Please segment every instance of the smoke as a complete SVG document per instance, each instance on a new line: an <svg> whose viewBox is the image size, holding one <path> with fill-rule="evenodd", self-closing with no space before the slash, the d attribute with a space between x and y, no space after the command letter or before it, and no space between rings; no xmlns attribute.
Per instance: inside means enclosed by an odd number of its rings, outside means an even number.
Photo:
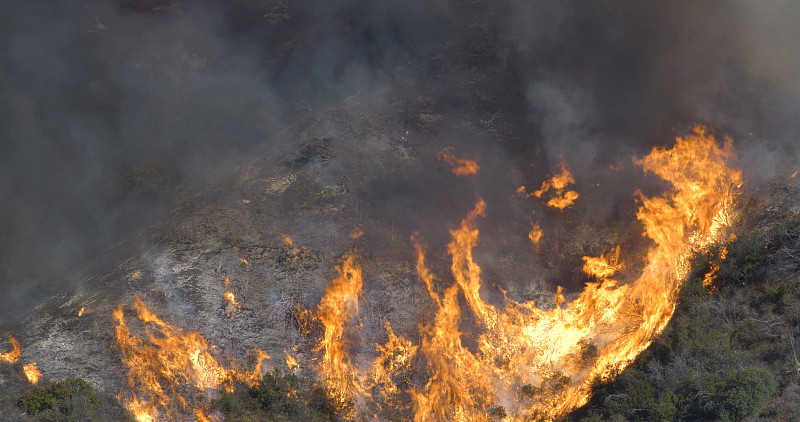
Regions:
<svg viewBox="0 0 800 422"><path fill-rule="evenodd" d="M742 0L696 2L686 0L655 4L632 1L377 1L189 1L146 0L62 2L6 1L0 8L0 93L0 280L0 325L10 321L48 295L80 282L83 267L108 254L109 247L161 220L181 194L213 185L215 178L247 159L253 150L283 160L298 154L300 140L275 136L294 119L349 101L389 119L396 139L410 131L406 147L421 163L400 176L375 157L385 153L387 139L350 139L342 129L330 127L337 160L321 177L356 169L369 176L356 192L365 216L398 225L403 236L419 228L443 244L448 236L440 223L457 221L480 193L491 204L485 224L524 234L533 207L545 224L561 218L536 205L511 201L511 193L522 183L534 188L564 160L573 170L581 196L574 212L580 221L592 218L606 223L631 210L620 209L636 187L631 156L642 156L654 145L664 145L699 121L735 138L742 164L759 184L769 182L795 161L800 123L799 5L790 0L761 3ZM434 157L445 145L479 161L482 169L473 180L456 182Z"/></svg>

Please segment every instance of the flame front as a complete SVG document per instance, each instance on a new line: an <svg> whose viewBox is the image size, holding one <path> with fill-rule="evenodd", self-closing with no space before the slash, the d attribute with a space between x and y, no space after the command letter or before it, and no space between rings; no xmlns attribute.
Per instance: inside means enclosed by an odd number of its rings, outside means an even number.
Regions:
<svg viewBox="0 0 800 422"><path fill-rule="evenodd" d="M724 164L732 155L729 139L721 149L705 128L698 126L687 138L679 138L672 149L655 149L636 164L672 184L671 192L659 197L639 196L640 205L637 216L652 243L641 273L630 282L621 283L611 277L625 271L624 251L619 245L600 257L584 257L584 272L596 279L568 304L559 286L554 296L554 307L546 311L529 302L520 303L507 298L503 308L485 302L480 294L483 283L480 267L473 260L472 252L478 242L477 218L484 215L488 206L482 199L454 231L447 250L453 260L450 269L455 282L440 294L436 289L434 274L425 262L425 251L416 234L412 239L417 253L417 272L436 309L431 321L420 325L420 341L418 346L394 334L387 323L388 342L377 346L377 355L369 373L358 371L342 334L357 318L362 272L348 256L321 302L317 315L326 329L318 350L325 351L320 369L332 390L372 400L366 390L381 383L385 396L395 395L391 381L404 371L399 364L419 355L427 368L426 382L407 388L415 421L488 421L490 407L502 404L508 413L507 420L553 419L587 402L593 380L608 378L628 365L664 329L675 309L677 291L686 273L688 256L718 238L722 228L729 224L732 201L741 182L741 173ZM574 179L562 165L562 173L544 183L537 196L553 188L558 198L571 198L564 190ZM477 324L473 327L461 327L463 313L458 297L462 297ZM531 240L537 244L541 230L532 230ZM474 339L475 346L465 347L466 338Z"/></svg>
<svg viewBox="0 0 800 422"><path fill-rule="evenodd" d="M193 408L187 398L221 388L225 382L234 380L255 383L260 379L262 361L270 357L259 349L256 369L252 373L223 367L210 353L213 348L200 333L191 331L186 332L163 321L148 309L144 302L137 295L134 307L140 320L149 332L145 339L132 335L126 323L122 307L118 307L112 314L116 322L116 336L122 359L128 370L128 392L119 394L125 405L139 422L180 418L184 414L193 414L199 420L206 420L202 408Z"/></svg>

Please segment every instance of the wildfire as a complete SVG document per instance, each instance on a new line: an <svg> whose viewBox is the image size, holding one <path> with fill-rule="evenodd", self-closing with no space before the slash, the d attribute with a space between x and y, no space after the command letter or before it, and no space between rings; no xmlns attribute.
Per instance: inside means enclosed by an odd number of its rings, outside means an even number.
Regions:
<svg viewBox="0 0 800 422"><path fill-rule="evenodd" d="M13 336L9 336L9 342L12 346L12 351L0 354L0 362L15 363L18 359L20 355L20 344Z"/></svg>
<svg viewBox="0 0 800 422"><path fill-rule="evenodd" d="M41 374L38 369L36 363L27 364L23 366L23 371L25 375L29 382L33 384L37 384L41 376Z"/></svg>
<svg viewBox="0 0 800 422"><path fill-rule="evenodd" d="M377 399L366 391L379 387L389 408L399 388L393 381L402 377L408 362L420 355L427 366L427 382L406 387L415 421L489 421L489 409L502 403L510 420L553 419L587 402L592 381L609 377L626 367L663 330L675 310L676 298L691 253L715 241L730 220L731 204L742 176L724 163L733 156L728 139L721 149L704 127L698 126L688 137L678 138L673 149L656 148L636 164L670 183L672 189L665 195L651 198L640 195L637 217L652 243L645 262L640 274L624 274L632 281L624 284L612 278L626 269L620 246L599 257L585 257L583 270L595 279L570 303L558 286L550 310L539 309L533 301L519 302L507 298L504 306L489 305L481 296L482 281L481 270L471 255L478 242L477 218L486 214L487 204L481 199L452 234L447 250L452 259L450 271L455 282L441 293L435 288L433 271L426 265L424 249L416 234L412 239L417 255L417 272L436 308L432 319L420 325L420 341L417 345L394 334L387 323L388 342L376 346L377 355L367 374L360 370L347 347L346 334L358 317L358 300L362 284L361 271L350 255L338 269L339 275L329 286L319 306L317 316L326 330L317 350L324 352L319 368L332 390L359 397ZM572 198L564 190L574 180L563 165L561 174L544 183L537 197L552 188L558 198ZM476 324L463 332L461 327L464 311L472 314ZM464 345L467 338L474 339L475 347Z"/></svg>
<svg viewBox="0 0 800 422"><path fill-rule="evenodd" d="M81 307L81 308L78 312L78 316L79 318L82 317L85 311L85 307Z"/></svg>
<svg viewBox="0 0 800 422"><path fill-rule="evenodd" d="M540 198L551 189L553 190L553 196L545 205L555 208L563 209L573 204L578 199L579 195L576 191L567 189L568 186L575 183L573 176L567 168L566 164L562 162L560 166L561 171L550 179L544 181L539 189L532 194L537 198ZM524 187L520 188L524 193ZM519 188L517 193L520 193Z"/></svg>
<svg viewBox="0 0 800 422"><path fill-rule="evenodd" d="M468 159L458 158L453 153L453 147L446 147L437 154L438 159L447 163L451 168L452 173L457 176L465 176L477 174L479 167L476 161Z"/></svg>
<svg viewBox="0 0 800 422"><path fill-rule="evenodd" d="M258 349L258 363L253 373L223 367L210 353L213 348L200 333L191 331L186 332L162 320L150 311L137 295L134 307L148 334L142 338L133 335L127 325L121 304L113 313L116 324L116 336L123 363L128 367L128 394L120 393L119 398L139 422L179 418L183 414L194 414L199 420L205 409L193 408L187 398L231 385L225 381L238 381L255 383L260 379L262 361L270 357Z"/></svg>
<svg viewBox="0 0 800 422"><path fill-rule="evenodd" d="M323 375L329 389L340 396L350 395L355 391L360 391L346 346L345 331L350 321L358 315L358 301L362 286L362 269L356 264L354 255L347 255L341 266L337 267L338 277L329 285L318 306L317 317L324 327L324 335L317 349L324 353L318 368Z"/></svg>

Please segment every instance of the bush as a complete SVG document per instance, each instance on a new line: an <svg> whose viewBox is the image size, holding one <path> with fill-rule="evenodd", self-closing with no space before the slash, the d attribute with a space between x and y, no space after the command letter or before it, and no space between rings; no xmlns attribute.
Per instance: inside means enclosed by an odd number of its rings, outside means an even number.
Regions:
<svg viewBox="0 0 800 422"><path fill-rule="evenodd" d="M75 378L68 380L54 383L46 387L36 387L22 394L18 404L25 412L44 421L51 421L80 422L97 420L96 413L99 408L99 399L90 384L79 378Z"/></svg>
<svg viewBox="0 0 800 422"><path fill-rule="evenodd" d="M226 420L237 422L264 421L297 421L310 422L343 420L349 416L353 409L352 399L331 395L327 389L308 380L290 373L284 374L277 368L271 373L267 373L256 386L235 385L232 393L222 393L220 397L212 402L212 408L222 411Z"/></svg>
<svg viewBox="0 0 800 422"><path fill-rule="evenodd" d="M726 420L739 421L759 410L770 397L774 394L777 384L772 373L765 368L751 367L729 373L720 391L725 391L725 396L722 402L722 409L720 416Z"/></svg>

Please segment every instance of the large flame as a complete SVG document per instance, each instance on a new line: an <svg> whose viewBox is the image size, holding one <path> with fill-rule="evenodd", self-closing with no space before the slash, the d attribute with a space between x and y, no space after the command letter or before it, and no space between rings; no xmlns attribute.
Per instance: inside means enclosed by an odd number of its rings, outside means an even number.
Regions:
<svg viewBox="0 0 800 422"><path fill-rule="evenodd" d="M317 317L324 327L324 333L319 348L324 353L318 368L324 376L328 388L340 397L351 395L355 392L360 390L355 371L352 366L347 348L347 340L344 336L348 323L357 317L359 308L358 301L362 286L362 270L355 262L355 256L349 254L337 269L339 275L328 287L318 307Z"/></svg>
<svg viewBox="0 0 800 422"><path fill-rule="evenodd" d="M225 368L211 354L212 347L200 333L191 331L186 332L162 320L148 309L145 303L137 296L134 307L148 334L144 339L132 334L125 320L122 305L112 313L116 323L116 335L123 362L127 367L129 392L119 394L126 407L139 422L177 419L186 414L192 414L199 420L206 420L204 409L192 407L192 400L186 398L231 386L233 380L255 383L260 379L262 361L270 357L262 351L257 350L258 364L253 372Z"/></svg>
<svg viewBox="0 0 800 422"><path fill-rule="evenodd" d="M687 260L693 252L716 240L722 228L729 224L732 202L742 174L724 164L732 155L729 139L721 149L704 127L698 126L688 137L678 139L673 149L656 148L636 164L670 183L671 191L660 197L639 196L640 205L637 216L652 243L640 275L625 284L611 278L626 268L623 251L619 245L600 257L585 257L583 271L594 278L576 298L567 304L559 286L553 299L555 306L545 312L531 301L520 303L507 298L503 308L485 302L481 294L483 283L480 267L474 262L472 252L478 242L477 218L485 214L488 205L481 199L456 230L452 230L448 252L452 259L451 272L455 282L441 293L436 292L434 272L425 264L425 251L416 234L413 239L417 253L417 271L436 309L431 321L420 325L420 342L417 346L393 333L388 325L389 341L377 347L377 357L370 373L359 371L342 338L347 326L356 322L362 273L349 256L323 298L317 313L326 330L319 349L325 351L320 369L333 390L365 398L367 389L383 382L390 393L403 363L420 354L427 367L427 382L409 388L415 421L489 421L491 408L502 404L509 420L552 419L587 402L593 380L606 378L626 367L664 329L675 309L677 291L687 270ZM564 191L573 178L562 166L562 173L542 185L541 194L552 187L560 198L568 198ZM461 296L478 324L462 332ZM467 338L474 339L475 346L464 346Z"/></svg>
<svg viewBox="0 0 800 422"><path fill-rule="evenodd" d="M337 268L338 275L327 288L315 312L298 310L298 320L307 335L314 320L322 330L317 349L316 370L335 399L355 398L362 410L370 409L373 419L412 419L416 421L487 421L502 415L507 420L554 419L588 401L592 382L609 377L626 367L664 329L675 309L677 291L686 273L689 255L715 241L730 221L732 201L741 182L741 173L725 165L733 157L730 139L721 148L704 127L698 126L688 137L678 138L674 148L656 148L636 164L672 185L667 195L652 197L636 194L640 205L637 216L652 244L643 263L625 263L626 250L618 245L599 257L584 257L583 271L593 280L569 303L558 285L551 309L542 310L532 301L519 303L505 296L504 305L490 304L483 299L484 279L472 253L480 238L476 220L485 215L489 206L480 198L458 227L450 231L451 239L447 249L453 283L444 288L426 261L425 248L417 233L411 238L416 251L416 270L432 302L432 315L419 325L418 343L397 335L386 321L386 341L360 357L354 345L361 322L358 311L364 277L354 254L347 254ZM120 395L139 422L173 419L191 415L199 421L207 420L204 407L194 408L188 395L228 387L230 379L258 383L266 353L258 351L259 363L252 373L224 367L211 355L212 348L198 332L185 332L158 318L137 296L135 309L148 335L142 339L131 334L120 306L114 313L118 344L128 371L128 392ZM573 201L578 196L565 188L575 181L563 165L560 174L545 182L535 196L552 189L558 201ZM542 240L542 230L536 222L529 236L536 248ZM290 371L300 364L295 357L284 350ZM283 237L291 256L298 249L287 235ZM14 350L1 356L19 356L18 343L10 337ZM630 274L629 268L641 268L641 274ZM615 280L621 274L627 282ZM232 295L226 299L236 305Z"/></svg>

